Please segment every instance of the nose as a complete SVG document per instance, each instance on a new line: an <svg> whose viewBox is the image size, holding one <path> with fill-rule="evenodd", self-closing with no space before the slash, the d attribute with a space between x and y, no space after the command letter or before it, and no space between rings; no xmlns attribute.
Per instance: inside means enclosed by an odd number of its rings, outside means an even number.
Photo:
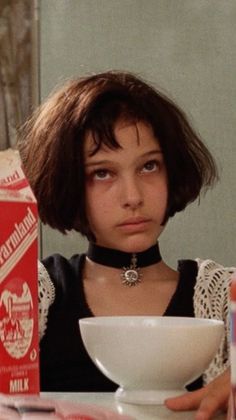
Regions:
<svg viewBox="0 0 236 420"><path fill-rule="evenodd" d="M136 178L130 178L123 180L121 187L121 195L122 207L129 208L133 210L140 207L143 203L143 196L142 189L140 183L140 181Z"/></svg>

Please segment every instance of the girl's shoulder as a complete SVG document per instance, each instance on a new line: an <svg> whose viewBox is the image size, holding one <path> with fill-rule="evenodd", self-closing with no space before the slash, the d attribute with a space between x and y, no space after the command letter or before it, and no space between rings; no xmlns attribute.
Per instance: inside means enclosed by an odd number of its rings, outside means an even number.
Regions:
<svg viewBox="0 0 236 420"><path fill-rule="evenodd" d="M225 332L217 354L204 374L204 382L208 383L221 373L228 367L229 363L230 333L230 283L232 275L235 270L235 267L226 267L212 260L208 259L206 260L196 259L198 267L198 271L196 279L194 295L194 312L196 317L222 320L224 323Z"/></svg>
<svg viewBox="0 0 236 420"><path fill-rule="evenodd" d="M40 280L44 283L47 283L54 286L54 289L57 289L57 293L61 291L65 291L73 282L72 281L73 278L78 278L80 275L82 263L84 260L84 254L78 254L74 255L69 259L59 254L53 254L39 262L39 266L38 271ZM69 283L67 279L71 279Z"/></svg>
<svg viewBox="0 0 236 420"><path fill-rule="evenodd" d="M55 299L55 287L51 278L46 268L42 262L38 260L38 303L39 325L39 337L41 340L45 332L47 324L48 312L50 307L53 303Z"/></svg>
<svg viewBox="0 0 236 420"><path fill-rule="evenodd" d="M73 289L75 282L73 282L73 278L79 278L76 276L80 273L82 261L84 259L83 254L79 255L75 255L68 259L59 254L54 254L38 262L38 294L39 316L39 325L40 339L44 335L46 328L49 311L50 307L55 303L56 299L61 302L66 300L71 293L73 294Z"/></svg>
<svg viewBox="0 0 236 420"><path fill-rule="evenodd" d="M210 259L203 260L198 258L194 261L196 261L198 266L198 270L196 286L205 285L208 289L216 286L225 284L226 287L228 287L230 282L231 277L233 273L236 269L236 267L226 267Z"/></svg>
<svg viewBox="0 0 236 420"><path fill-rule="evenodd" d="M198 270L195 287L194 298L195 316L206 317L220 319L228 314L229 304L229 294L231 277L236 267L226 267L212 260L208 259L206 260L196 259L198 266Z"/></svg>

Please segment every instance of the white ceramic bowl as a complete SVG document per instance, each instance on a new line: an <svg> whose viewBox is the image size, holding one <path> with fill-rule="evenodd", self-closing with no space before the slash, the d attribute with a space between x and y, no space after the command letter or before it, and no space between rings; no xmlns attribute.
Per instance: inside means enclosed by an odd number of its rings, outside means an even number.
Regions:
<svg viewBox="0 0 236 420"><path fill-rule="evenodd" d="M122 402L145 404L162 404L167 397L179 395L183 393L186 385L201 375L208 366L217 351L223 334L224 326L222 321L206 319L177 317L139 316L114 316L112 317L92 317L79 320L79 324L83 341L88 353L96 365L106 376L119 385L115 395L118 400Z"/></svg>

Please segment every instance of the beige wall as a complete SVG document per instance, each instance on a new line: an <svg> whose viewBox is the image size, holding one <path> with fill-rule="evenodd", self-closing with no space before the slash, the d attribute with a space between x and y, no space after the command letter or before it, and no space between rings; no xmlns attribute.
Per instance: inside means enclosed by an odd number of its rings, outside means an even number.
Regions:
<svg viewBox="0 0 236 420"><path fill-rule="evenodd" d="M35 98L34 93L37 89L37 84L33 76L34 72L34 62L36 47L34 43L34 23L33 2L30 0L1 0L0 5L0 150L15 146L17 137L17 129L26 119L35 103Z"/></svg>
<svg viewBox="0 0 236 420"><path fill-rule="evenodd" d="M210 257L226 265L235 265L236 167L235 161L236 153L235 131L236 111L236 82L235 78L236 60L236 38L235 34L236 8L236 0L39 0L41 18L40 51L40 68L41 94L43 99L56 84L69 77L113 68L133 71L159 86L177 100L187 113L216 158L221 170L221 181L215 189L202 198L200 206L193 204L184 212L178 215L169 224L162 237L161 246L163 255L174 267L178 258ZM45 228L42 237L43 255L58 252L68 255L84 248L84 244L76 234L66 238Z"/></svg>

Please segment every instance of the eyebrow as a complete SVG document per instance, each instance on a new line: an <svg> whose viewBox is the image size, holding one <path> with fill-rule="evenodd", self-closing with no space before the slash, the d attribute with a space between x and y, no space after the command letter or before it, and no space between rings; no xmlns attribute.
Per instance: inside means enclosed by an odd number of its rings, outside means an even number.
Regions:
<svg viewBox="0 0 236 420"><path fill-rule="evenodd" d="M89 167L96 166L104 165L108 164L113 163L113 160L106 159L102 159L104 160L93 161L86 163L85 162L85 167ZM153 156L157 154L163 154L162 150L158 149L154 149L154 150L149 151L138 157L139 158L144 158Z"/></svg>

